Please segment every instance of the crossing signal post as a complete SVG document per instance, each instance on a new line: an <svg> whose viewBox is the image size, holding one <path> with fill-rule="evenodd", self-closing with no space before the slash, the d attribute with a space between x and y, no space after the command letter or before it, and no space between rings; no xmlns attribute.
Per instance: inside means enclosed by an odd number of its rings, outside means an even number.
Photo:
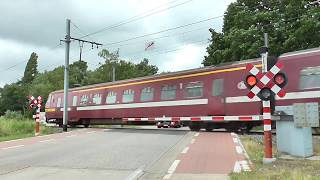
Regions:
<svg viewBox="0 0 320 180"><path fill-rule="evenodd" d="M32 109L36 109L36 113L33 117L35 118L35 136L39 136L40 134L40 115L42 103L43 100L41 96L38 96L36 99L34 96L30 96L29 99L29 107Z"/></svg>
<svg viewBox="0 0 320 180"><path fill-rule="evenodd" d="M256 96L262 100L263 110L264 132L264 156L263 163L269 163L274 161L274 158L272 158L272 144L271 123L272 125L271 116L272 109L271 105L271 101L276 95L281 98L285 96L286 92L282 89L287 83L287 78L285 73L281 72L283 65L275 59L270 63L274 64L273 66L268 68L268 54L267 35L265 35L265 47L261 48L262 62L262 73L258 68L251 64L247 64L246 69L249 73L245 78L245 83L247 87L251 91L246 95L251 99Z"/></svg>

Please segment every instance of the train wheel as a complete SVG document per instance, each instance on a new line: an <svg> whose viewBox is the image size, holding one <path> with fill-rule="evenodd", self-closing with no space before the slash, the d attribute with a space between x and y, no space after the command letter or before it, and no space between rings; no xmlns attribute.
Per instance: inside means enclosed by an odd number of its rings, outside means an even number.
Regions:
<svg viewBox="0 0 320 180"><path fill-rule="evenodd" d="M208 128L207 126L206 131L209 132L213 131L213 128Z"/></svg>
<svg viewBox="0 0 320 180"><path fill-rule="evenodd" d="M232 128L227 128L225 129L229 132L233 132L237 133L239 130L240 129L234 127Z"/></svg>
<svg viewBox="0 0 320 180"><path fill-rule="evenodd" d="M89 127L89 124L83 124L84 127L87 128Z"/></svg>
<svg viewBox="0 0 320 180"><path fill-rule="evenodd" d="M201 129L199 125L189 125L189 129L192 131L200 131L200 129Z"/></svg>

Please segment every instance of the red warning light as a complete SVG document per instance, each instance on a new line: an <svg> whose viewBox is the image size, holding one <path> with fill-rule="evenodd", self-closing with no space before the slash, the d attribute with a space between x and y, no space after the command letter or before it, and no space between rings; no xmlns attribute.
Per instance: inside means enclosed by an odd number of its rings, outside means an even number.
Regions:
<svg viewBox="0 0 320 180"><path fill-rule="evenodd" d="M252 86L256 85L257 81L257 78L255 76L251 75L249 75L246 80L246 82L249 86L254 87Z"/></svg>

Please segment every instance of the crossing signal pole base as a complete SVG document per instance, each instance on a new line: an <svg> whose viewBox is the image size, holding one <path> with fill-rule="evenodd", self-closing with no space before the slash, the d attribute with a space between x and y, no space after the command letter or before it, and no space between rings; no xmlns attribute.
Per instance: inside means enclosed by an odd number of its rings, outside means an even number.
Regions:
<svg viewBox="0 0 320 180"><path fill-rule="evenodd" d="M63 131L66 132L67 132L67 125L63 125Z"/></svg>
<svg viewBox="0 0 320 180"><path fill-rule="evenodd" d="M35 130L35 136L39 136L40 134L40 122L36 121Z"/></svg>
<svg viewBox="0 0 320 180"><path fill-rule="evenodd" d="M276 158L263 158L263 164L270 164L276 161Z"/></svg>

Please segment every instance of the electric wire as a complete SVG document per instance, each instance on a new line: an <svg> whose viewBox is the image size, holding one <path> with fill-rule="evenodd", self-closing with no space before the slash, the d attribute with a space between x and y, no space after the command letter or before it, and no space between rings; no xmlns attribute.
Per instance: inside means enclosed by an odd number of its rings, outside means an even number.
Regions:
<svg viewBox="0 0 320 180"><path fill-rule="evenodd" d="M144 15L143 14L145 13L143 13L139 15L134 16L128 19L115 24L110 26L108 26L99 30L88 34L81 37L79 38L83 38L97 34L108 30L116 28L129 23L145 18L158 13L163 12L176 7L186 4L194 0L190 0L171 6L170 6L164 9L161 9L157 11L153 12L152 11L153 11L163 6L163 5L156 8L152 9L146 12L151 12L153 13L151 13ZM176 1L172 1L168 3L165 4L170 4L175 2L179 0L174 0ZM139 17L140 16L142 17Z"/></svg>

